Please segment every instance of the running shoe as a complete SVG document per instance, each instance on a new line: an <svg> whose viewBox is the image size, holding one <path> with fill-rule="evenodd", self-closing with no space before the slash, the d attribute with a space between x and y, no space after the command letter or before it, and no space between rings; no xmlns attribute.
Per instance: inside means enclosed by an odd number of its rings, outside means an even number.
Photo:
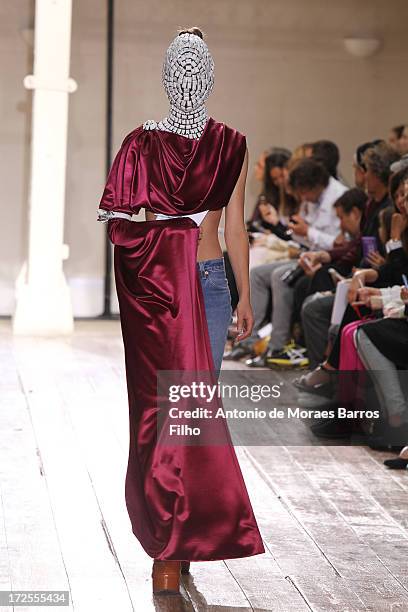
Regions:
<svg viewBox="0 0 408 612"><path fill-rule="evenodd" d="M282 350L273 352L270 356L266 358L266 365L270 367L293 368L301 368L309 366L309 360L306 354L306 348L302 347L291 340Z"/></svg>

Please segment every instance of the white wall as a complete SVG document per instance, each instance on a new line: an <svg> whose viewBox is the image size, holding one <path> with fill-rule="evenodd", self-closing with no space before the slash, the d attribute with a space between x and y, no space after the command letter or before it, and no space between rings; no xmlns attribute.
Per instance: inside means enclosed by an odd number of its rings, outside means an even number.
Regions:
<svg viewBox="0 0 408 612"><path fill-rule="evenodd" d="M161 84L161 67L164 51L179 27L198 25L204 29L216 64L216 85L207 105L211 115L236 127L247 135L251 167L260 151L270 145L294 147L301 142L325 138L333 139L341 147L341 172L350 181L352 152L357 144L369 139L386 136L391 125L408 121L408 82L406 78L408 3L404 0L342 0L219 0L116 0L114 137L116 150L125 134L148 118L159 119L166 114L167 102ZM65 241L70 245L70 259L65 262L65 270L71 286L76 314L91 315L101 311L104 237L105 226L96 222L96 211L104 182L105 92L105 3L98 0L74 0L72 65L71 74L78 82L80 89L70 97L70 115ZM27 48L16 31L29 17L30 0L2 0L0 11L1 51L1 111L8 119L0 125L3 164L1 164L3 222L0 226L0 314L11 313L14 280L24 257L26 221L26 190L27 126L29 119L28 95L22 87L22 79L27 70ZM384 41L381 53L362 61L348 55L341 44L345 35L379 35ZM248 185L247 209L252 208L257 188L251 175Z"/></svg>
<svg viewBox="0 0 408 612"><path fill-rule="evenodd" d="M23 77L32 70L32 52L29 45L23 40L23 30L32 25L33 13L33 3L29 0L2 0L0 6L0 182L0 315L9 314L14 310L15 301L14 292L14 283L26 255L27 243L27 205L29 166L29 151L31 116L31 93L23 88Z"/></svg>

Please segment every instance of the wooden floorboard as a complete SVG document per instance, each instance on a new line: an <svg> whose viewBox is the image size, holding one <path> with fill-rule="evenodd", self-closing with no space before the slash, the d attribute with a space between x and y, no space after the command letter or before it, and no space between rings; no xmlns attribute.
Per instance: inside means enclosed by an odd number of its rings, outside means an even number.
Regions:
<svg viewBox="0 0 408 612"><path fill-rule="evenodd" d="M183 577L180 597L153 597L151 591L151 561L132 533L124 498L124 482L128 451L128 412L122 340L118 321L78 321L72 337L40 338L12 337L9 321L0 321L0 417L1 439L0 485L0 589L57 589L70 590L72 611L138 610L187 611L269 610L282 612L325 611L385 611L408 610L408 472L387 472L381 461L390 455L361 447L319 446L302 424L296 432L303 446L237 446L236 450L265 545L264 555L216 562L192 563L192 574ZM250 381L253 374L239 365L243 379ZM271 371L271 381L283 376Z"/></svg>

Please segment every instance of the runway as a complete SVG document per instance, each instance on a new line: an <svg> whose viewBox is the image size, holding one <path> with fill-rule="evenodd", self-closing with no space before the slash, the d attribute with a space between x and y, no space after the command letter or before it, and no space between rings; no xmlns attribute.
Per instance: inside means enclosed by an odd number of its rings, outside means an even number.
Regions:
<svg viewBox="0 0 408 612"><path fill-rule="evenodd" d="M329 446L247 446L236 450L265 545L265 554L249 558L214 562L192 563L191 575L183 578L182 594L174 597L151 597L151 561L131 532L124 499L124 482L128 449L128 414L122 341L119 321L76 321L76 330L71 337L44 338L12 337L10 320L0 321L1 380L0 414L1 450L0 590L65 590L70 592L70 604L65 610L126 612L134 610L201 611L269 610L286 612L321 611L402 611L408 609L408 472L388 472L381 463L389 455L361 447ZM34 609L23 605L16 610Z"/></svg>

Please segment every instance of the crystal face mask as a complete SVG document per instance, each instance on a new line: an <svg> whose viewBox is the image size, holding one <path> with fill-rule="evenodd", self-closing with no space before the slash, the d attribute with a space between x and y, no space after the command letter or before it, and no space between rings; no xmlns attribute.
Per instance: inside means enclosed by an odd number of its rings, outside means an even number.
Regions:
<svg viewBox="0 0 408 612"><path fill-rule="evenodd" d="M193 34L185 33L176 37L167 49L162 72L162 82L171 105L183 113L189 113L203 106L205 101L211 93L214 83L214 64L213 59L206 44L200 37Z"/></svg>

